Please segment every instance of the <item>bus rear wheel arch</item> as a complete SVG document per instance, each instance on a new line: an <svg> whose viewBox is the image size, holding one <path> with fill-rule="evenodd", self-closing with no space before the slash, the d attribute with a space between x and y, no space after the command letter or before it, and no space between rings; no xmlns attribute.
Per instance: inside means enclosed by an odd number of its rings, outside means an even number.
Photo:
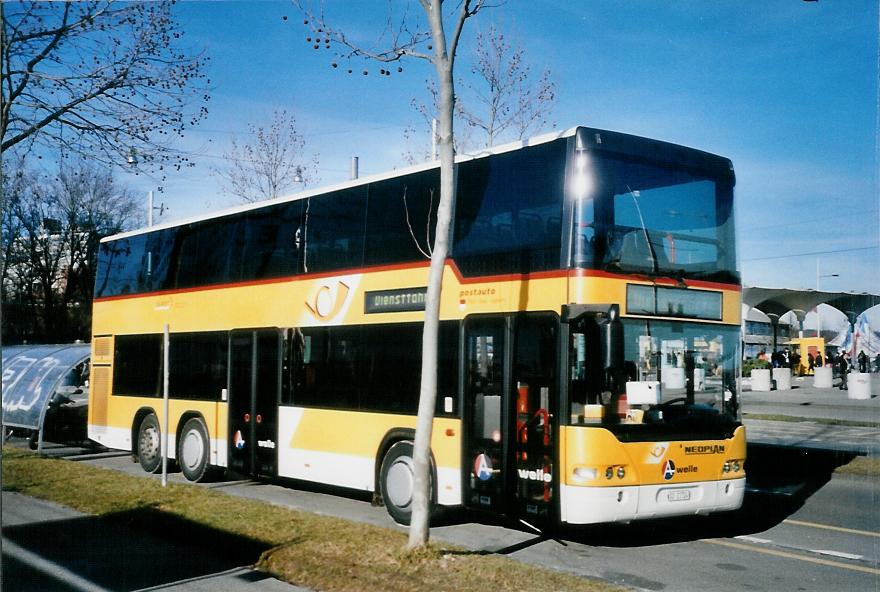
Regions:
<svg viewBox="0 0 880 592"><path fill-rule="evenodd" d="M189 419L185 422L177 440L177 463L182 473L187 480L194 482L200 482L206 479L210 466L210 441L205 423L201 418L196 416Z"/></svg>
<svg viewBox="0 0 880 592"><path fill-rule="evenodd" d="M414 485L413 441L409 440L400 440L390 446L383 457L379 474L379 487L383 502L390 516L399 524L407 525L411 522ZM430 485L429 513L433 513L436 499L435 486L436 482L433 459L432 458L429 473Z"/></svg>

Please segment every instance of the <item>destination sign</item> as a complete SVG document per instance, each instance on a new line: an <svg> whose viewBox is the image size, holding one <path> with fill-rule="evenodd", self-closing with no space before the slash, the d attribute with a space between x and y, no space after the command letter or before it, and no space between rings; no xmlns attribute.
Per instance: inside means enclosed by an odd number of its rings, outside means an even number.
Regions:
<svg viewBox="0 0 880 592"><path fill-rule="evenodd" d="M397 312L425 311L427 287L417 287L392 290L374 291L365 292L365 314Z"/></svg>
<svg viewBox="0 0 880 592"><path fill-rule="evenodd" d="M722 320L722 292L696 290L629 284L627 288L627 314L633 314L715 320Z"/></svg>

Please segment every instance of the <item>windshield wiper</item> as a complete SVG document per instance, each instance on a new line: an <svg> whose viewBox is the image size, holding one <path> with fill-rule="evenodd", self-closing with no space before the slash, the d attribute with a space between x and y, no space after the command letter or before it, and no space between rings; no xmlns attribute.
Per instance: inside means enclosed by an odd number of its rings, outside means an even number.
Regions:
<svg viewBox="0 0 880 592"><path fill-rule="evenodd" d="M645 224L638 200L635 194L628 184L624 184L633 201L637 211L642 231L643 231L645 240L650 253L652 265L652 273L657 273L658 267L658 259Z"/></svg>

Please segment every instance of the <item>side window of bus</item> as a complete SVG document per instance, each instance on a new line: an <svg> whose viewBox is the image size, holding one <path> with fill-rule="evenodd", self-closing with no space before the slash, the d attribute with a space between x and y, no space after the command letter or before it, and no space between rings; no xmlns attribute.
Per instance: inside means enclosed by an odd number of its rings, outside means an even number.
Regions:
<svg viewBox="0 0 880 592"><path fill-rule="evenodd" d="M113 395L119 395L154 397L159 396L162 372L162 334L148 334L144 335L116 335L115 344L113 375Z"/></svg>
<svg viewBox="0 0 880 592"><path fill-rule="evenodd" d="M282 403L325 408L407 414L417 413L420 383L422 325L418 323L295 329L289 335L286 359L290 377L282 395ZM438 366L437 415L453 415L457 413L459 325L456 321L441 322Z"/></svg>
<svg viewBox="0 0 880 592"><path fill-rule="evenodd" d="M302 329L303 342L300 357L293 369L293 403L298 406L356 410L359 406L359 394L360 382L356 374L357 351L359 327L320 327Z"/></svg>
<svg viewBox="0 0 880 592"><path fill-rule="evenodd" d="M369 190L364 265L374 265L422 260L427 259L433 240L437 206L439 202L439 169L434 169L402 178L389 179L371 184Z"/></svg>
<svg viewBox="0 0 880 592"><path fill-rule="evenodd" d="M138 292L144 274L143 267L145 259L145 237L141 235L101 244L99 248L94 296L98 298Z"/></svg>
<svg viewBox="0 0 880 592"><path fill-rule="evenodd" d="M494 273L527 272L557 268L560 263L561 235L561 219L564 193L566 144L559 141L462 163L459 167L454 232L453 256L460 270L467 275Z"/></svg>
<svg viewBox="0 0 880 592"><path fill-rule="evenodd" d="M228 337L227 332L202 332L198 333L174 333L170 334L169 391L170 396L176 398L216 401L220 399L221 390L227 387Z"/></svg>
<svg viewBox="0 0 880 592"><path fill-rule="evenodd" d="M305 200L302 225L298 229L298 239L301 243L304 256L302 264L302 272L307 273L360 267L363 262L364 222L366 206L367 191L365 185L318 198Z"/></svg>
<svg viewBox="0 0 880 592"><path fill-rule="evenodd" d="M177 253L175 249L179 232L179 228L169 228L146 235L146 248L145 259L142 265L142 276L139 282L139 292L169 289L174 288L174 277L169 273L174 267Z"/></svg>
<svg viewBox="0 0 880 592"><path fill-rule="evenodd" d="M571 325L569 337L569 392L573 416L584 416L584 405L595 405L601 403L600 393L603 389L603 373L601 360L599 327L594 318L586 318Z"/></svg>
<svg viewBox="0 0 880 592"><path fill-rule="evenodd" d="M175 287L181 288L238 281L240 277L238 273L241 254L240 245L242 229L242 220L237 218L228 218L195 223L180 229L180 249L178 253Z"/></svg>
<svg viewBox="0 0 880 592"><path fill-rule="evenodd" d="M298 265L301 257L297 240L297 231L301 224L302 202L296 201L247 213L243 242L243 256L241 262L242 269L241 276L244 281L249 280L289 276L300 272Z"/></svg>

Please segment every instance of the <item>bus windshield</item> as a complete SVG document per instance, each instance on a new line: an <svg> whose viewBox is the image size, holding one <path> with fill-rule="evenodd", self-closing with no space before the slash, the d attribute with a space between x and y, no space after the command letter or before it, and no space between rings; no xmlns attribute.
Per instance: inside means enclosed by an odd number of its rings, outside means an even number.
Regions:
<svg viewBox="0 0 880 592"><path fill-rule="evenodd" d="M573 235L573 266L621 273L638 273L729 282L737 282L732 191L733 178L715 178L695 170L655 164L616 155L599 154L590 156L578 172L585 177L583 185L586 189L576 201Z"/></svg>
<svg viewBox="0 0 880 592"><path fill-rule="evenodd" d="M738 373L740 338L738 327L648 319L623 319L623 371L627 396L613 400L607 390L602 362L593 336L596 332L585 323L575 327L570 334L569 362L572 424L618 426L617 432L643 435L652 430L665 437L671 432L680 433L685 438L696 437L724 426L734 426L739 417L736 377Z"/></svg>

